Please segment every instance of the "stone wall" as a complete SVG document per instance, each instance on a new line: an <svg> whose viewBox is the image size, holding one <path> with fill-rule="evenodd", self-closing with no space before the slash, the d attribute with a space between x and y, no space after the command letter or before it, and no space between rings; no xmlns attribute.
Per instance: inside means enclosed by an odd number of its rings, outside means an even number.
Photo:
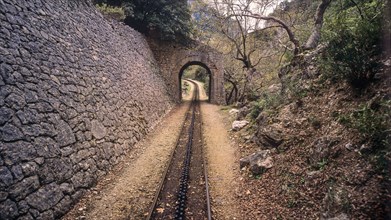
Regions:
<svg viewBox="0 0 391 220"><path fill-rule="evenodd" d="M52 219L61 217L106 171L121 160L125 153L135 145L173 104L152 54L146 41L141 34L128 27L105 19L94 9L89 1L75 0L0 0L0 219Z"/></svg>

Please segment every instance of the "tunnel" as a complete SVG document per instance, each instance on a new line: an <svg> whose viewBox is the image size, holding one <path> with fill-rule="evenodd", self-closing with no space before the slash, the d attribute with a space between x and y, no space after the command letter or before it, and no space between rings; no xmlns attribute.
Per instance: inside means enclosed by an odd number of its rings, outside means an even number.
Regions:
<svg viewBox="0 0 391 220"><path fill-rule="evenodd" d="M211 71L208 67L208 66L201 62L194 61L186 63L181 69L180 69L178 82L179 80L179 92L178 90L180 100L183 100L183 88L182 83L183 85L183 80L189 76L190 76L190 79L193 79L198 81L202 83L204 83L204 87L206 94L208 97L207 101L209 102L210 100L211 94L213 90L212 88L213 84L213 79L211 76ZM190 75L186 76L186 73ZM206 74L203 73L205 72ZM199 74L196 73L201 73Z"/></svg>

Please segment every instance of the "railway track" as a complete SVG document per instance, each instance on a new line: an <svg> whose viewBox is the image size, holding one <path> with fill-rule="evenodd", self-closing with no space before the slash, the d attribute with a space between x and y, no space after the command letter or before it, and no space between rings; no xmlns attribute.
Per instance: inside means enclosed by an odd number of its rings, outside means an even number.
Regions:
<svg viewBox="0 0 391 220"><path fill-rule="evenodd" d="M208 184L206 161L203 152L202 128L199 99L199 91L198 84L190 80L187 80L195 86L194 87L193 97L179 136L176 146L168 166L165 171L154 200L149 211L147 219L193 219L200 220L204 219L211 220L211 211Z"/></svg>

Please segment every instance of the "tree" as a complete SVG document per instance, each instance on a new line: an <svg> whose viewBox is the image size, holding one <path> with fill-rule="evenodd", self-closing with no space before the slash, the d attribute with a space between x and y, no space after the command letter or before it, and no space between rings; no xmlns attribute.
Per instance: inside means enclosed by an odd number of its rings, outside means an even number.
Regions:
<svg viewBox="0 0 391 220"><path fill-rule="evenodd" d="M250 37L252 31L259 31L261 24L258 19L251 19L251 10L265 11L269 5L274 1L268 0L260 2L257 2L253 0L238 1L226 0L220 1L214 0L215 16L220 18L220 31L231 43L235 54L234 58L242 62L244 68L250 71L254 71L254 69L259 63L262 58L253 56L258 49L256 39Z"/></svg>
<svg viewBox="0 0 391 220"><path fill-rule="evenodd" d="M124 23L147 35L153 35L157 34L160 39L181 39L188 37L192 31L190 19L191 19L188 7L186 0L115 0L96 0L96 3L105 3L116 6L122 6L125 10L126 19L125 17Z"/></svg>
<svg viewBox="0 0 391 220"><path fill-rule="evenodd" d="M283 28L286 32L290 41L294 47L293 51L295 55L304 50L314 49L318 44L320 39L321 31L323 24L323 17L326 10L332 1L333 0L321 0L317 8L314 19L315 23L310 36L303 46L296 37L294 32L290 26L284 21L276 17L262 14L273 2L268 0L250 0L242 1L224 0L220 1L214 0L216 7L222 7L218 5L224 5L225 10L222 14L228 19L232 19L237 22L242 36L241 45L237 46L240 57L247 67L251 64L251 60L249 56L251 52L246 53L246 34L251 30L246 28L248 25L248 18L252 18L269 22L276 24L277 25L266 27L265 29L270 27L277 28ZM259 7L262 9L254 8L254 5ZM258 11L261 13L254 13L254 11ZM250 25L251 29L255 25ZM254 28L257 28L256 24Z"/></svg>
<svg viewBox="0 0 391 220"><path fill-rule="evenodd" d="M373 80L376 73L380 71L382 67L380 58L382 54L382 28L384 20L384 16L383 11L386 6L386 0L343 0L339 5L334 7L332 12L333 16L327 20L326 33L329 43L327 50L324 55L325 66L329 68L335 78L340 78L344 79L354 87L360 90L366 88Z"/></svg>
<svg viewBox="0 0 391 220"><path fill-rule="evenodd" d="M324 14L327 8L330 4L332 0L322 0L317 9L315 17L315 24L312 32L310 36L305 44L303 49L307 50L312 49L314 49L319 43L321 35L321 31L323 24L323 20Z"/></svg>

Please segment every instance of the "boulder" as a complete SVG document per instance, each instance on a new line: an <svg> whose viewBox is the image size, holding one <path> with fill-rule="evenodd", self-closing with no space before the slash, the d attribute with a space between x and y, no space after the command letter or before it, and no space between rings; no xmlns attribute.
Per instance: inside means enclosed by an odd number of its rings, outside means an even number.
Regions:
<svg viewBox="0 0 391 220"><path fill-rule="evenodd" d="M239 110L237 109L232 109L229 111L229 115L236 117L239 112Z"/></svg>
<svg viewBox="0 0 391 220"><path fill-rule="evenodd" d="M279 134L278 132L272 131L264 131L266 132L262 132L259 137L260 137L259 141L264 145L262 146L271 147L278 147L283 141L283 140Z"/></svg>
<svg viewBox="0 0 391 220"><path fill-rule="evenodd" d="M251 109L250 110L247 106L243 106L245 107L240 108L238 113L237 114L237 120L240 120L244 118L250 113Z"/></svg>
<svg viewBox="0 0 391 220"><path fill-rule="evenodd" d="M254 175L258 175L262 174L267 170L273 167L273 159L270 155L270 150L262 150L240 159L240 168L249 167L249 169Z"/></svg>
<svg viewBox="0 0 391 220"><path fill-rule="evenodd" d="M284 140L282 137L282 128L278 125L271 125L271 126L264 128L262 128L256 133L257 143L262 146L266 148L276 148L282 144Z"/></svg>
<svg viewBox="0 0 391 220"><path fill-rule="evenodd" d="M234 121L232 124L232 130L234 131L238 131L247 125L249 122L245 120L240 120L242 121Z"/></svg>

